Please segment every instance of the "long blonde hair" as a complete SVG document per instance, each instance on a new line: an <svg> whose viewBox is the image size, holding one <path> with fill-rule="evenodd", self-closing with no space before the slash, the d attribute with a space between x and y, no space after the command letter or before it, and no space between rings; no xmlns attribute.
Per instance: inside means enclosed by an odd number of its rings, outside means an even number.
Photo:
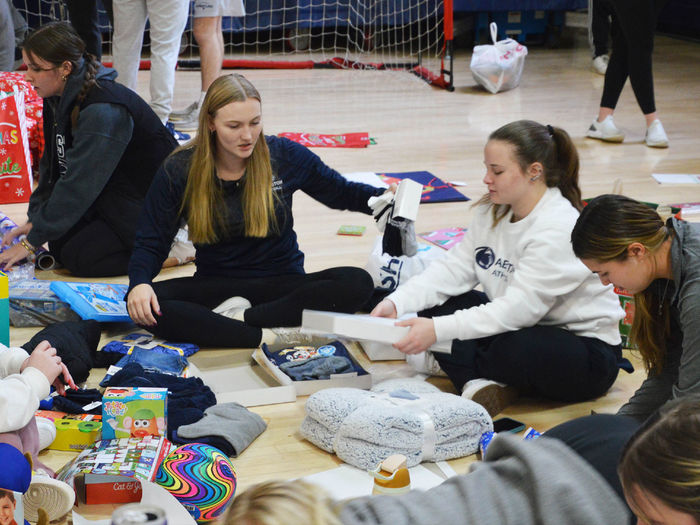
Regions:
<svg viewBox="0 0 700 525"><path fill-rule="evenodd" d="M582 209L581 192L578 184L579 172L579 157L576 148L567 132L561 128L550 126L546 126L531 120L521 120L512 122L501 127L491 133L488 140L497 140L513 145L515 158L522 171L526 172L529 166L536 162L542 163L544 180L547 187L558 187L565 198L578 210ZM492 210L494 226L510 211L510 205L493 205ZM474 204L491 204L488 192Z"/></svg>
<svg viewBox="0 0 700 525"><path fill-rule="evenodd" d="M626 496L635 505L637 501L635 487L653 496L671 508L690 515L700 524L700 396L696 395L687 396L671 402L663 408L660 416L647 422L628 443L622 454L618 467L619 476Z"/></svg>
<svg viewBox="0 0 700 525"><path fill-rule="evenodd" d="M672 231L666 227L660 216L648 205L620 195L602 195L591 200L583 210L572 231L571 238L574 254L581 259L591 259L602 262L615 261L623 261L627 258L629 244L640 243L652 254L658 251L666 240L672 235ZM630 333L630 339L638 347L647 372L657 374L661 372L666 358L666 341L670 336L670 298L660 298L655 287L651 286L645 290L635 294L635 310L633 323Z"/></svg>
<svg viewBox="0 0 700 525"><path fill-rule="evenodd" d="M201 107L196 138L177 150L193 149L181 211L186 213L190 238L193 242L209 244L217 242L222 232L227 230L227 219L222 190L216 176L216 134L210 130L209 125L219 109L233 102L240 102L252 98L261 102L260 94L246 78L238 73L218 77L210 86ZM272 169L269 150L262 131L247 162L242 195L245 235L249 237L265 237L278 226L274 208L275 198L272 191Z"/></svg>
<svg viewBox="0 0 700 525"><path fill-rule="evenodd" d="M341 525L333 503L321 488L301 480L293 481L270 481L257 484L235 497L220 525Z"/></svg>

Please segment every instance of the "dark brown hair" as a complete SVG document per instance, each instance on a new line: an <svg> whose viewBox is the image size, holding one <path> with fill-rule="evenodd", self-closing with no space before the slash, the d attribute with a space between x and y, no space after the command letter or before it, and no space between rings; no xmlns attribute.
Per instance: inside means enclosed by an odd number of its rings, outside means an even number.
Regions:
<svg viewBox="0 0 700 525"><path fill-rule="evenodd" d="M95 56L85 52L86 47L84 42L76 32L69 22L58 21L45 24L28 34L21 47L27 55L37 57L59 67L66 61L72 64L72 74L77 72L81 57L85 59L86 71L82 88L76 99L76 103L71 113L71 121L74 128L76 124L80 105L91 88L97 85L96 75L100 65Z"/></svg>
<svg viewBox="0 0 700 525"><path fill-rule="evenodd" d="M629 245L636 242L641 244L652 253L656 252L672 234L656 211L648 205L620 195L602 195L591 200L581 213L572 231L571 238L574 254L581 259L590 259L602 262L613 261L623 261L627 258ZM666 355L666 341L670 334L669 298L662 304L656 287L652 286L635 295L635 313L630 335L631 341L638 347L648 373L658 373L662 370Z"/></svg>

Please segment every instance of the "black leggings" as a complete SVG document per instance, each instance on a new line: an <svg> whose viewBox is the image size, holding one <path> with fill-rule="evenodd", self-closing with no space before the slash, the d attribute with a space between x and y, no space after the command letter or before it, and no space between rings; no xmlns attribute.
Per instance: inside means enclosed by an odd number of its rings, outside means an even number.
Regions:
<svg viewBox="0 0 700 525"><path fill-rule="evenodd" d="M221 277L185 277L152 283L161 308L161 315L156 317L157 325L146 329L165 339L194 343L204 347L236 347L247 348L259 346L263 328L301 325L302 310L309 309L354 313L364 305L372 293L373 283L368 273L362 269L351 267L339 267L308 274L292 274L268 277L244 279L232 279ZM236 296L245 297L253 306L245 311L245 322L237 321L215 313L211 310L228 298Z"/></svg>
<svg viewBox="0 0 700 525"><path fill-rule="evenodd" d="M112 227L107 224L103 219L95 217L89 221L83 219L61 238L57 240L49 242L49 250L59 262L75 276L82 277L103 277L123 275L127 274L127 269L132 247L127 245Z"/></svg>
<svg viewBox="0 0 700 525"><path fill-rule="evenodd" d="M606 392L614 382L619 370L618 361L621 357L621 347L610 345L596 338L578 336L567 330L558 327L538 325L510 332L471 340L452 340L452 354L434 352L434 356L455 386L459 390L471 379L486 378L517 387L523 391L557 401L576 402L598 397ZM442 305L419 313L422 317L432 317L451 314L457 310L469 308L488 302L486 295L476 290L454 297Z"/></svg>
<svg viewBox="0 0 700 525"><path fill-rule="evenodd" d="M561 440L592 466L608 483L622 500L626 501L617 472L617 467L621 454L628 442L640 428L641 422L633 418L617 415L601 414L578 418L559 425L546 432L545 436ZM636 523L630 513L630 523Z"/></svg>
<svg viewBox="0 0 700 525"><path fill-rule="evenodd" d="M611 25L610 18L612 14L611 7L603 0L589 0L590 38L593 48L593 54L594 58L603 55L607 54L608 48L608 37Z"/></svg>
<svg viewBox="0 0 700 525"><path fill-rule="evenodd" d="M638 104L645 115L656 111L653 84L652 61L654 34L659 14L668 0L606 0L613 13L611 26L612 50L606 74L600 107L615 109L628 75Z"/></svg>

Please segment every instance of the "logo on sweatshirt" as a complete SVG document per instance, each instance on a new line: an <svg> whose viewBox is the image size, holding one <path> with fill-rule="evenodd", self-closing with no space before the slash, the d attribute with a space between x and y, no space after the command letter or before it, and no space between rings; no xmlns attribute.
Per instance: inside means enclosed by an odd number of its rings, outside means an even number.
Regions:
<svg viewBox="0 0 700 525"><path fill-rule="evenodd" d="M481 246L476 248L475 253L475 259L477 264L482 268L486 270L492 266L495 260L495 255L493 251L490 247L485 246Z"/></svg>

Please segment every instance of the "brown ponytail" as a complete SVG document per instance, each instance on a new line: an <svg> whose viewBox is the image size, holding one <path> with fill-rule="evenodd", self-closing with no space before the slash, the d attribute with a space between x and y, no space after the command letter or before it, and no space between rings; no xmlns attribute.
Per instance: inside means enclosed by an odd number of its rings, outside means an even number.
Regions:
<svg viewBox="0 0 700 525"><path fill-rule="evenodd" d="M524 173L532 163L538 162L542 164L546 187L558 187L565 198L578 210L582 210L581 193L578 182L579 174L579 157L576 148L567 132L561 128L545 125L529 120L520 120L505 125L490 134L489 140L498 140L511 144L514 148L515 158ZM494 224L506 215L510 207L506 205L497 205L493 208ZM479 200L477 204L490 202L486 195Z"/></svg>

